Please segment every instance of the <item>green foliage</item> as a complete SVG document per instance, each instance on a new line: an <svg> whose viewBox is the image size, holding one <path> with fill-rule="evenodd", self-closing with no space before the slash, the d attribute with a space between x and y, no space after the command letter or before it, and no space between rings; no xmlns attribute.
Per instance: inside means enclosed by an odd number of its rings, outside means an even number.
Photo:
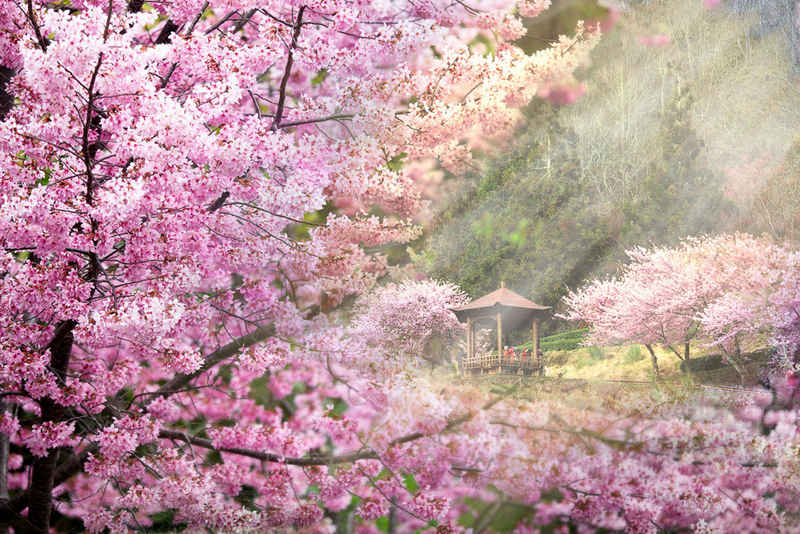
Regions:
<svg viewBox="0 0 800 534"><path fill-rule="evenodd" d="M548 336L542 338L540 346L543 352L564 351L576 350L582 346L588 333L588 329L577 329L564 331Z"/></svg>
<svg viewBox="0 0 800 534"><path fill-rule="evenodd" d="M348 408L348 404L342 399L337 397L335 398L327 398L326 401L332 405L332 409L328 412L328 416L332 417L337 418L341 417Z"/></svg>
<svg viewBox="0 0 800 534"><path fill-rule="evenodd" d="M598 210L581 172L570 133L561 127L549 106L541 104L540 123L511 150L503 161L497 161L481 176L472 177L473 187L449 206L441 215L424 257L428 268L435 277L454 281L474 297L493 291L501 278L510 281L514 290L542 304L553 305L564 295L566 286L573 286L582 281L606 255L613 242L605 229L604 214Z"/></svg>
<svg viewBox="0 0 800 534"><path fill-rule="evenodd" d="M546 346L550 348L543 348L542 351L553 350L573 350L581 346L589 330L588 328L577 329L561 331L551 335L540 338L540 348ZM527 348L532 349L532 340L514 347L518 350Z"/></svg>
<svg viewBox="0 0 800 534"><path fill-rule="evenodd" d="M581 369L587 367L592 366L604 360L608 357L601 347L591 346L580 352L577 358L574 359L574 364L577 369Z"/></svg>
<svg viewBox="0 0 800 534"><path fill-rule="evenodd" d="M598 363L598 361L591 357L591 355L587 352L582 352L578 357L574 359L574 364L577 369L581 369L592 366Z"/></svg>
<svg viewBox="0 0 800 534"><path fill-rule="evenodd" d="M592 346L588 348L589 355L592 360L598 361L606 359L606 355L601 347Z"/></svg>
<svg viewBox="0 0 800 534"><path fill-rule="evenodd" d="M403 152L391 158L387 163L387 167L392 171L396 172L401 170L403 166L404 162L402 161L409 155L405 152Z"/></svg>
<svg viewBox="0 0 800 534"><path fill-rule="evenodd" d="M526 21L527 34L514 42L528 53L545 48L549 45L550 41L559 35L573 35L578 20L587 21L603 20L608 14L608 9L600 4L595 0L554 0L551 7L542 15Z"/></svg>
<svg viewBox="0 0 800 534"><path fill-rule="evenodd" d="M152 522L147 531L151 533L164 532L179 532L184 531L187 525L184 523L176 524L174 523L175 509L168 509L149 516Z"/></svg>
<svg viewBox="0 0 800 534"><path fill-rule="evenodd" d="M323 83L328 76L328 71L325 69L320 69L316 74L311 80L312 87L315 87Z"/></svg>
<svg viewBox="0 0 800 534"><path fill-rule="evenodd" d="M293 239L299 241L308 240L310 237L310 230L320 225L324 225L326 221L328 214L334 210L333 204L327 203L324 207L318 211L306 213L302 219L303 223L298 222L287 225L286 231Z"/></svg>
<svg viewBox="0 0 800 534"><path fill-rule="evenodd" d="M243 485L238 495L233 499L244 507L251 510L256 510L259 508L254 504L255 498L259 495L258 491L255 487L248 485Z"/></svg>
<svg viewBox="0 0 800 534"><path fill-rule="evenodd" d="M588 328L580 328L582 329L577 329L561 331L542 338L542 342L553 342L565 339L584 339L589 330Z"/></svg>
<svg viewBox="0 0 800 534"><path fill-rule="evenodd" d="M214 465L222 464L223 460L220 452L216 450L212 450L206 453L205 458L203 465L209 466Z"/></svg>
<svg viewBox="0 0 800 534"><path fill-rule="evenodd" d="M722 179L706 165L704 154L704 142L698 138L692 125L690 111L694 100L688 88L683 86L667 104L661 118L659 129L659 151L646 170L640 182L641 194L629 201L626 206L626 217L633 224L641 242L672 242L685 235L709 232L717 229L718 222L733 218L733 206L723 198Z"/></svg>
<svg viewBox="0 0 800 534"><path fill-rule="evenodd" d="M461 515L458 520L458 524L464 528L489 527L491 531L501 533L512 532L523 520L534 515L533 509L521 504L504 502L492 504L478 499L466 498L465 502L472 511Z"/></svg>
<svg viewBox="0 0 800 534"><path fill-rule="evenodd" d="M642 351L640 345L632 345L626 352L624 360L626 364L630 364L635 363L644 359L645 355Z"/></svg>
<svg viewBox="0 0 800 534"><path fill-rule="evenodd" d="M725 363L723 362L722 355L718 354L714 354L691 359L687 362L683 360L680 364L680 368L682 372L686 372L687 367L692 372L703 371L707 371L721 368L725 366Z"/></svg>
<svg viewBox="0 0 800 534"><path fill-rule="evenodd" d="M376 527L382 532L389 532L390 521L388 516L383 516L376 519L375 522Z"/></svg>
<svg viewBox="0 0 800 534"><path fill-rule="evenodd" d="M710 371L729 366L720 354L712 354L704 356L690 359L687 365L687 361L681 361L680 368L684 373L687 367L693 372L704 371ZM772 349L763 349L753 352L749 352L742 354L742 361L746 363L755 362L765 363L772 357Z"/></svg>
<svg viewBox="0 0 800 534"><path fill-rule="evenodd" d="M418 491L419 485L412 473L407 474L403 475L404 484L409 493L414 494Z"/></svg>
<svg viewBox="0 0 800 534"><path fill-rule="evenodd" d="M499 280L504 280L517 292L541 304L556 307L569 288L578 287L587 279L612 273L625 258L624 250L645 243L669 244L686 235L715 231L729 222L732 205L723 199L722 179L705 164L704 144L695 133L690 120L691 96L684 88L667 103L659 119L657 146L648 164L638 171L636 185L629 194L597 194L602 185L594 167L600 164L581 155L590 140L578 139L576 132L562 125L561 111L539 101L528 108L529 123L515 144L503 157L488 164L483 174L467 177L468 186L439 214L425 251L418 257L424 268L436 278L452 280L475 298L495 289ZM581 344L560 339L543 341L542 350L573 350ZM629 172L630 164L623 155L618 158L619 172ZM545 324L545 331L560 326L556 321ZM610 155L602 162L604 173L608 171Z"/></svg>

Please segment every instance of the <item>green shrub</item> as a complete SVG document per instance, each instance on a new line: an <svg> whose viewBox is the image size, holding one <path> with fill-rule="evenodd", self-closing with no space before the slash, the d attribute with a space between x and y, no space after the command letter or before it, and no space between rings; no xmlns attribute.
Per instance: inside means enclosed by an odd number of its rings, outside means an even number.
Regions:
<svg viewBox="0 0 800 534"><path fill-rule="evenodd" d="M540 341L540 347L543 352L568 351L579 349L582 345L588 332L588 329L579 329L560 332L549 336L542 337ZM516 350L531 349L533 344L530 341L515 347Z"/></svg>
<svg viewBox="0 0 800 534"><path fill-rule="evenodd" d="M581 352L578 357L574 360L574 364L577 369L580 369L594 365L599 361L591 357L591 353L585 352Z"/></svg>
<svg viewBox="0 0 800 534"><path fill-rule="evenodd" d="M625 363L630 364L643 360L645 356L641 349L640 345L633 345L627 350L625 357Z"/></svg>
<svg viewBox="0 0 800 534"><path fill-rule="evenodd" d="M606 359L606 355L602 349L602 348L595 346L590 346L588 350L590 358L594 361L600 361Z"/></svg>
<svg viewBox="0 0 800 534"><path fill-rule="evenodd" d="M583 329L579 329L563 331L550 335L551 336L546 336L541 339L542 342L553 342L558 340L569 339L584 339L589 329L584 327Z"/></svg>
<svg viewBox="0 0 800 534"><path fill-rule="evenodd" d="M546 361L546 365L553 366L563 366L569 364L570 355L568 352L560 351L555 351L547 355Z"/></svg>
<svg viewBox="0 0 800 534"><path fill-rule="evenodd" d="M725 366L725 365L720 354L711 355L689 359L688 365L691 372L715 370ZM687 365L687 361L682 361L680 365L681 372L685 372Z"/></svg>
<svg viewBox="0 0 800 534"><path fill-rule="evenodd" d="M582 340L562 340L564 341L559 341L547 343L542 343L541 348L543 352L558 351L569 351L579 349L582 345Z"/></svg>

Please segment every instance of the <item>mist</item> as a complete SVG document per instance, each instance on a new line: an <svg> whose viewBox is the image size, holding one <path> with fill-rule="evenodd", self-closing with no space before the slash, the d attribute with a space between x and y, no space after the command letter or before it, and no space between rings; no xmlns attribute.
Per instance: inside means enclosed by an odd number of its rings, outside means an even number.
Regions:
<svg viewBox="0 0 800 534"><path fill-rule="evenodd" d="M512 145L498 149L479 171L463 178L459 191L443 200L420 261L435 276L455 281L475 297L495 288L502 278L519 292L545 305L557 305L563 294L589 278L611 273L625 260L624 250L633 246L670 245L689 235L737 231L771 235L778 241L797 241L800 209L800 146L797 129L800 122L800 42L793 2L739 1L717 4L700 0L608 2L614 23L592 55L592 64L578 74L587 89L578 102L560 107L540 102L531 105Z"/></svg>

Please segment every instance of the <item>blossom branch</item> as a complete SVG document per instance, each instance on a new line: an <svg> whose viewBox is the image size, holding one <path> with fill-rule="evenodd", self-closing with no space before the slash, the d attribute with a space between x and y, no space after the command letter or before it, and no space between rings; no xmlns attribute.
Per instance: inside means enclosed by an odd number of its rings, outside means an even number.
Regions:
<svg viewBox="0 0 800 534"><path fill-rule="evenodd" d="M279 129L285 104L287 84L290 76L294 58L293 55L296 48L302 27L302 22L303 16L306 6L304 5L300 7L294 29L291 44L288 51L286 64L279 91L279 98L274 119L270 129L276 130Z"/></svg>

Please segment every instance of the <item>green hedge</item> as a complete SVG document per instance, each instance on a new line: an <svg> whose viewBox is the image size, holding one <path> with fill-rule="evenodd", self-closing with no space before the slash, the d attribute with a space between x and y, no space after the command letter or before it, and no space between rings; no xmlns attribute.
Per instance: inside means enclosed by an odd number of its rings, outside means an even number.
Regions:
<svg viewBox="0 0 800 534"><path fill-rule="evenodd" d="M552 335L543 337L541 342L552 342L557 340L566 339L573 339L577 338L584 339L590 329L584 327L583 329L579 329L563 331Z"/></svg>
<svg viewBox="0 0 800 534"><path fill-rule="evenodd" d="M725 366L727 364L724 363L720 354L714 354L696 358L690 358L688 366L692 372L714 370ZM680 369L682 372L686 372L687 362L683 360L680 364Z"/></svg>
<svg viewBox="0 0 800 534"><path fill-rule="evenodd" d="M589 330L587 329L577 329L573 330L563 331L549 336L543 337L540 341L540 349L544 352L575 350L581 347ZM532 342L528 342L514 348L517 350L532 348Z"/></svg>
<svg viewBox="0 0 800 534"><path fill-rule="evenodd" d="M545 343L541 343L541 348L543 352L560 351L564 351L575 350L583 346L583 339L567 339L554 342Z"/></svg>

